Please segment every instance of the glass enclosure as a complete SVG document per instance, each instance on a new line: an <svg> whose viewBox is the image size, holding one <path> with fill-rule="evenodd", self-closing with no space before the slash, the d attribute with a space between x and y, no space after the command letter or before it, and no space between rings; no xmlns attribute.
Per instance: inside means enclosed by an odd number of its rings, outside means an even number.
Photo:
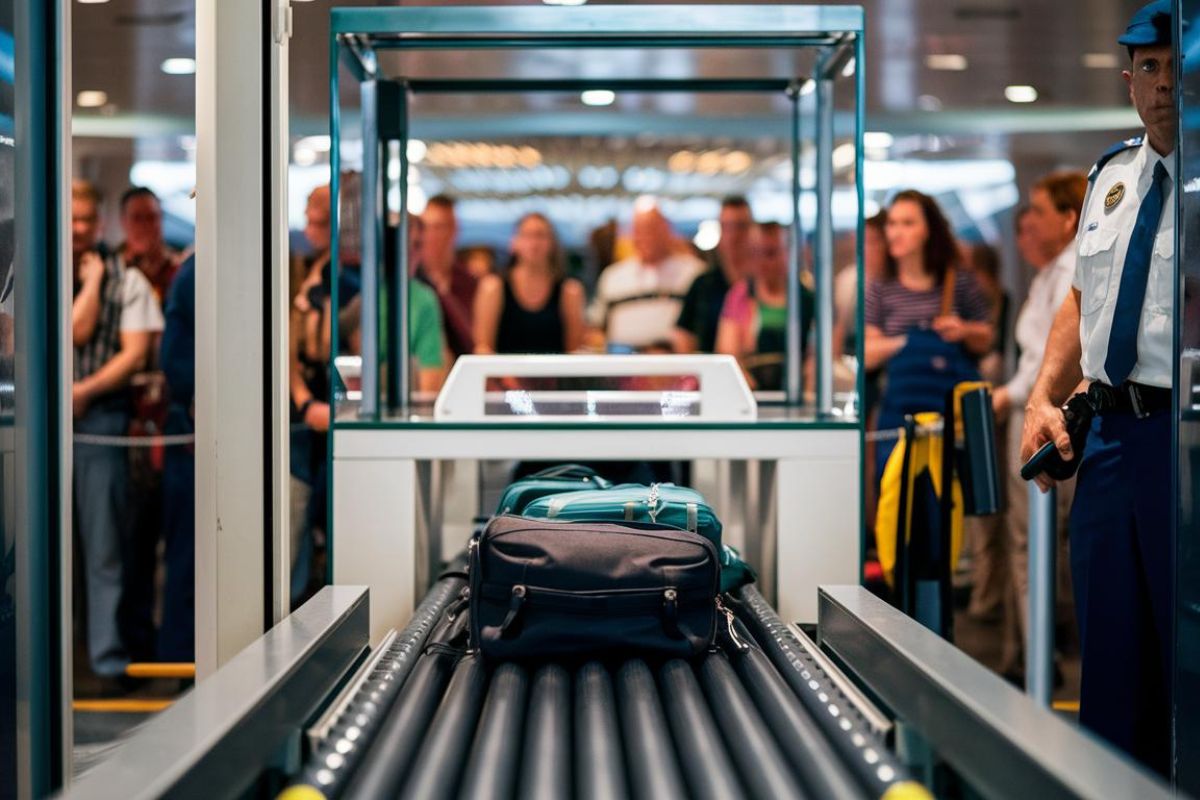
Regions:
<svg viewBox="0 0 1200 800"><path fill-rule="evenodd" d="M61 785L65 768L62 693L62 598L60 577L66 569L58 533L61 516L61 444L62 418L60 326L64 318L58 313L61 216L58 211L62 170L59 56L60 3L37 0L0 0L0 798L47 796Z"/></svg>
<svg viewBox="0 0 1200 800"><path fill-rule="evenodd" d="M437 194L455 197L459 236L490 244L496 264L507 263L517 221L531 211L547 217L565 254L564 271L585 286L589 331L573 354L703 352L664 344L628 348L606 335L592 314L599 275L630 243L630 218L653 206L668 220L676 250L711 264L718 258L722 197L746 196L757 221L782 224L784 306L778 344L771 352L737 355L759 403L808 410L811 418L857 423L859 345L835 334L861 315L861 302L849 308L854 320L836 320L833 299L835 271L859 271L862 208L862 10L856 7L661 7L637 9L592 6L577 8L444 8L334 9L331 163L335 195L333 306L342 309L332 337L338 424L381 423L428 414L432 398L414 363L417 318L396 312L413 308L409 278L421 264L414 217ZM594 388L569 377L531 385L496 387L495 406L512 410L501 388L576 393L562 400L578 405L579 391Z"/></svg>
<svg viewBox="0 0 1200 800"><path fill-rule="evenodd" d="M1181 238L1175 256L1180 278L1175 299L1179 370L1175 378L1179 412L1178 416L1176 494L1178 513L1176 549L1176 596L1174 732L1175 780L1182 793L1200 795L1200 762L1194 755L1200 751L1200 318L1200 196L1196 191L1200 177L1200 73L1193 55L1200 46L1200 1L1183 0L1178 52L1186 57L1176 57L1181 130L1178 149L1180 170L1176 230Z"/></svg>

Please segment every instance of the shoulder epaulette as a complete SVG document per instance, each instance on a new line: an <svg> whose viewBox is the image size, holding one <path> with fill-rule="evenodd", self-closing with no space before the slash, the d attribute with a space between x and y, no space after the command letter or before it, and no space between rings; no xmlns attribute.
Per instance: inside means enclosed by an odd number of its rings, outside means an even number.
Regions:
<svg viewBox="0 0 1200 800"><path fill-rule="evenodd" d="M1112 147L1101 156L1094 165L1088 175L1088 180L1093 181L1106 164L1116 155L1126 150L1141 146L1143 142L1143 136L1136 136L1123 141Z"/></svg>

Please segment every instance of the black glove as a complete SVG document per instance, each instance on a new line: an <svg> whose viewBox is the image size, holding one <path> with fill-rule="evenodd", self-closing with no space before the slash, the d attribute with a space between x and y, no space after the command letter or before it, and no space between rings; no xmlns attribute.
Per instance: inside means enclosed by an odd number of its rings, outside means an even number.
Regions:
<svg viewBox="0 0 1200 800"><path fill-rule="evenodd" d="M1087 436L1095 411L1092 401L1087 393L1079 393L1072 396L1063 407L1064 424L1070 439L1073 457L1069 462L1063 459L1054 442L1049 442L1044 445L1021 467L1020 474L1021 478L1028 481L1042 473L1056 481L1062 481L1071 478L1077 470L1082 459Z"/></svg>

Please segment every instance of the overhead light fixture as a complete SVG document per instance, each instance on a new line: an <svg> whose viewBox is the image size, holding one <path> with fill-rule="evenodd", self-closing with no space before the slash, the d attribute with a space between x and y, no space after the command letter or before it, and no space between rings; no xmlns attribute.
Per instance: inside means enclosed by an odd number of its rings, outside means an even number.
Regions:
<svg viewBox="0 0 1200 800"><path fill-rule="evenodd" d="M1010 85L1005 88L1005 96L1008 101L1015 103L1030 103L1035 102L1038 98L1038 92L1034 87L1027 85Z"/></svg>
<svg viewBox="0 0 1200 800"><path fill-rule="evenodd" d="M799 93L802 96L811 95L816 89L816 84L815 80L809 79L804 81L800 88Z"/></svg>
<svg viewBox="0 0 1200 800"><path fill-rule="evenodd" d="M407 141L406 150L406 155L409 162L415 164L422 162L426 156L428 148L425 142L419 139L411 139Z"/></svg>
<svg viewBox="0 0 1200 800"><path fill-rule="evenodd" d="M589 106L607 106L612 104L615 100L615 94L612 90L597 89L582 92L580 98L582 103Z"/></svg>
<svg viewBox="0 0 1200 800"><path fill-rule="evenodd" d="M1085 53L1082 57L1082 62L1085 67L1095 69L1116 69L1119 65L1119 58L1115 53L1105 52L1096 52L1094 53Z"/></svg>
<svg viewBox="0 0 1200 800"><path fill-rule="evenodd" d="M297 149L307 149L317 153L328 153L331 149L331 137L328 135L314 135L301 138L296 144Z"/></svg>
<svg viewBox="0 0 1200 800"><path fill-rule="evenodd" d="M106 92L98 90L85 90L78 93L76 101L77 105L82 108L98 108L106 105L108 101L108 97Z"/></svg>
<svg viewBox="0 0 1200 800"><path fill-rule="evenodd" d="M925 63L929 69L945 71L963 71L967 69L968 65L967 59L964 55L958 54L931 54L926 56Z"/></svg>
<svg viewBox="0 0 1200 800"><path fill-rule="evenodd" d="M894 142L894 136L887 132L877 131L863 133L863 143L865 148L874 149L886 149L892 146Z"/></svg>
<svg viewBox="0 0 1200 800"><path fill-rule="evenodd" d="M196 63L194 58L188 57L174 57L166 59L162 62L161 67L162 72L169 75L191 75L195 73L196 69Z"/></svg>
<svg viewBox="0 0 1200 800"><path fill-rule="evenodd" d="M942 110L943 106L942 102L938 97L931 95L921 95L916 100L916 105L920 110L928 112L937 112Z"/></svg>
<svg viewBox="0 0 1200 800"><path fill-rule="evenodd" d="M579 6L585 4L588 0L543 0L543 3L547 5L558 6Z"/></svg>
<svg viewBox="0 0 1200 800"><path fill-rule="evenodd" d="M109 0L77 0L81 4L101 4L109 2Z"/></svg>
<svg viewBox="0 0 1200 800"><path fill-rule="evenodd" d="M836 170L841 170L849 168L855 164L857 156L857 152L853 143L845 143L835 148L831 155L832 166Z"/></svg>

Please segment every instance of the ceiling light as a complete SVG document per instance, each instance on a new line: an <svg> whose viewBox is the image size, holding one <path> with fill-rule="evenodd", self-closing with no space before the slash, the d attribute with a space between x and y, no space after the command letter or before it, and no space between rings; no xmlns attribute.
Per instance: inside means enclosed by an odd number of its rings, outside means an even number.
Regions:
<svg viewBox="0 0 1200 800"><path fill-rule="evenodd" d="M690 172L694 169L696 161L696 155L690 151L686 150L682 150L675 153L668 159L667 166L670 171L680 173Z"/></svg>
<svg viewBox="0 0 1200 800"><path fill-rule="evenodd" d="M161 67L162 72L171 75L191 75L195 73L196 69L196 63L194 58L186 57L174 57L166 59L162 62Z"/></svg>
<svg viewBox="0 0 1200 800"><path fill-rule="evenodd" d="M588 0L543 0L543 3L547 5L562 6L577 6L585 4Z"/></svg>
<svg viewBox="0 0 1200 800"><path fill-rule="evenodd" d="M816 91L816 83L813 79L808 79L800 86L799 94L803 96L809 95Z"/></svg>
<svg viewBox="0 0 1200 800"><path fill-rule="evenodd" d="M607 106L612 104L615 100L615 93L610 90L597 89L599 90L589 90L582 92L580 98L583 104L590 106Z"/></svg>
<svg viewBox="0 0 1200 800"><path fill-rule="evenodd" d="M886 149L892 146L894 139L893 135L887 132L878 131L866 132L863 135L863 141L864 147L872 149Z"/></svg>
<svg viewBox="0 0 1200 800"><path fill-rule="evenodd" d="M693 239L695 246L702 251L711 251L719 244L721 231L719 221L712 219L702 221L699 225L697 232Z"/></svg>
<svg viewBox="0 0 1200 800"><path fill-rule="evenodd" d="M848 168L854 165L856 161L857 153L854 143L844 143L833 150L831 157L832 165L835 170L840 170Z"/></svg>
<svg viewBox="0 0 1200 800"><path fill-rule="evenodd" d="M327 135L316 135L304 137L296 143L296 148L302 148L311 150L317 153L328 153L331 149L331 138Z"/></svg>
<svg viewBox="0 0 1200 800"><path fill-rule="evenodd" d="M81 4L100 4L109 2L109 0L77 0Z"/></svg>
<svg viewBox="0 0 1200 800"><path fill-rule="evenodd" d="M1035 102L1038 98L1038 92L1034 87L1026 85L1010 85L1005 88L1005 96L1008 101L1015 103L1030 103Z"/></svg>
<svg viewBox="0 0 1200 800"><path fill-rule="evenodd" d="M747 152L736 150L725 155L723 166L723 170L728 174L738 174L749 170L753 164L752 158Z"/></svg>
<svg viewBox="0 0 1200 800"><path fill-rule="evenodd" d="M108 97L106 92L97 90L85 90L78 93L77 98L77 105L83 108L98 108L105 105L108 101Z"/></svg>
<svg viewBox="0 0 1200 800"><path fill-rule="evenodd" d="M1085 67L1096 69L1116 69L1119 65L1119 61L1118 57L1115 53L1103 52L1098 52L1094 53L1085 53L1082 57L1082 62Z"/></svg>
<svg viewBox="0 0 1200 800"><path fill-rule="evenodd" d="M428 148L425 142L419 139L411 139L407 142L406 149L406 155L409 162L415 164L422 162L426 156Z"/></svg>
<svg viewBox="0 0 1200 800"><path fill-rule="evenodd" d="M942 102L938 97L931 95L920 95L916 101L916 105L920 110L928 112L937 112L942 110L943 106Z"/></svg>
<svg viewBox="0 0 1200 800"><path fill-rule="evenodd" d="M297 146L293 152L293 160L296 165L305 167L314 165L317 161L318 156L316 152L310 148Z"/></svg>
<svg viewBox="0 0 1200 800"><path fill-rule="evenodd" d="M953 71L962 71L967 69L968 64L967 59L964 55L958 54L931 54L926 57L925 62L927 67L934 70Z"/></svg>

